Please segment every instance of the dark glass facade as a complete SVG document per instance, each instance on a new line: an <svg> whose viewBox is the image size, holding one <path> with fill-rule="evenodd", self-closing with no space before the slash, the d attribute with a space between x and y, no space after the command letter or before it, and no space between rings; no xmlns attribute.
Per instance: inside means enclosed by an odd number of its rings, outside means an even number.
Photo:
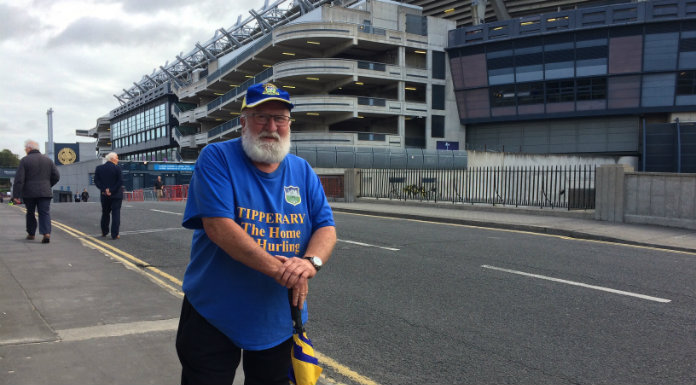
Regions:
<svg viewBox="0 0 696 385"><path fill-rule="evenodd" d="M480 27L465 27L451 32L448 50L461 123L471 123L570 117L694 111L696 107L696 10L686 1L663 1L616 5L540 16L534 21L513 20ZM559 26L559 20L566 23Z"/></svg>
<svg viewBox="0 0 696 385"><path fill-rule="evenodd" d="M165 97L139 107L132 109L126 113L113 118L110 123L112 146L113 150L118 153L123 160L140 161L171 161L176 160L176 150L171 138L171 130L176 124L176 120L170 115L170 97Z"/></svg>

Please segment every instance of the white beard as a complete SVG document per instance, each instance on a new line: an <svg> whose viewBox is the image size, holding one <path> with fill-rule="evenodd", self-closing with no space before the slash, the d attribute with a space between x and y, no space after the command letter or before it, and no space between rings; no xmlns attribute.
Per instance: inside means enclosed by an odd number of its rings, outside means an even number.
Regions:
<svg viewBox="0 0 696 385"><path fill-rule="evenodd" d="M284 139L277 133L262 132L258 135L254 137L248 128L242 132L242 145L245 152L252 161L265 164L271 164L280 163L286 156L289 152L291 144L289 134ZM276 142L265 142L260 139L265 137L272 137L279 140Z"/></svg>

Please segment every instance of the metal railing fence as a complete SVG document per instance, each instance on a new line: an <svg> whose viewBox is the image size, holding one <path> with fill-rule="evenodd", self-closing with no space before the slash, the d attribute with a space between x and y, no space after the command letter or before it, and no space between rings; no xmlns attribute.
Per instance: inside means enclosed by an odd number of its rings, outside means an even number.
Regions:
<svg viewBox="0 0 696 385"><path fill-rule="evenodd" d="M458 170L414 169L360 169L360 189L359 196L381 199L391 199L461 203L540 207L576 209L594 209L595 201L595 179L596 165L577 165L572 166L494 167L481 167Z"/></svg>

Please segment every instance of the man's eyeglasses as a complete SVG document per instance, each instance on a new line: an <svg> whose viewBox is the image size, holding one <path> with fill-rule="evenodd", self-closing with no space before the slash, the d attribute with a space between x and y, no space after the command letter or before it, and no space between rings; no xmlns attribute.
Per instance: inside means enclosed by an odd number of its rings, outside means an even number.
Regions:
<svg viewBox="0 0 696 385"><path fill-rule="evenodd" d="M274 122L277 126L284 126L288 125L291 119L289 116L281 115L274 115L263 113L258 113L254 112L250 114L258 124L267 124L271 118Z"/></svg>

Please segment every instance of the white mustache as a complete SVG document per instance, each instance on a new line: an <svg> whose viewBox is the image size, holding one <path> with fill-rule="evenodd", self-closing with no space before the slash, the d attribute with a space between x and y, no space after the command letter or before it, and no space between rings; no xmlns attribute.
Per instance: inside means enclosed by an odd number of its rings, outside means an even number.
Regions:
<svg viewBox="0 0 696 385"><path fill-rule="evenodd" d="M280 140L280 135L277 133L262 133L258 135L257 139L270 138L276 139Z"/></svg>

